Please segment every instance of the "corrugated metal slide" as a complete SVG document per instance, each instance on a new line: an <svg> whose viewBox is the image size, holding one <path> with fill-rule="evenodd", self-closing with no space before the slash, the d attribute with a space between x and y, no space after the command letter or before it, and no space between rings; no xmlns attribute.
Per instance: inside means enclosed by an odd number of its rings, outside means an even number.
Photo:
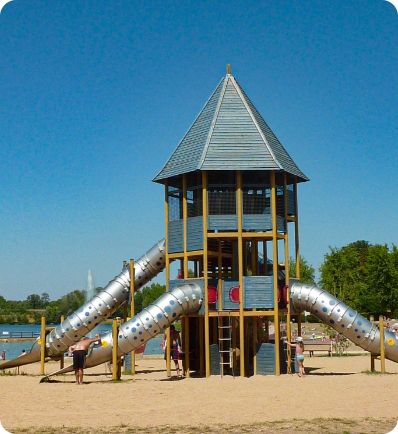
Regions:
<svg viewBox="0 0 398 434"><path fill-rule="evenodd" d="M202 301L202 290L197 284L186 284L173 288L170 292L166 292L150 305L144 309L132 319L122 324L119 328L117 347L117 355L120 357L129 353L157 335L184 314L193 313L200 309ZM86 361L85 368L93 367L112 360L112 350L113 346L112 331L101 335L101 345L95 346L87 357ZM72 364L47 376L43 379L56 375L73 371Z"/></svg>
<svg viewBox="0 0 398 434"><path fill-rule="evenodd" d="M117 276L105 287L89 301L76 311L69 316L46 336L46 354L50 357L60 356L67 351L69 347L80 340L89 333L102 322L107 319L122 305L129 300L130 294L130 270L128 264L118 276ZM154 245L153 247L134 263L134 290L137 291L151 280L165 268L165 238ZM40 360L41 356L41 341L39 337L33 345L29 353L23 356L0 364L1 369L11 368L36 362Z"/></svg>
<svg viewBox="0 0 398 434"><path fill-rule="evenodd" d="M325 290L315 285L305 284L300 282L296 282L291 285L291 299L294 309L298 312L307 311L314 315L326 324L332 327L352 342L365 350L370 352L375 355L380 354L381 343L380 340L380 331L377 325L367 319ZM384 331L385 358L398 363L398 340L393 332L388 331Z"/></svg>

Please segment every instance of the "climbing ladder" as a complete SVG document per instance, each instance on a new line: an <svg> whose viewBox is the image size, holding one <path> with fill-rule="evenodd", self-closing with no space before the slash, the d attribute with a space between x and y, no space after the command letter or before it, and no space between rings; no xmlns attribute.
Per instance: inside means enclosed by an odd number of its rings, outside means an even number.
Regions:
<svg viewBox="0 0 398 434"><path fill-rule="evenodd" d="M232 318L229 311L218 311L218 342L220 361L220 373L222 378L224 374L224 369L227 365L231 369L233 377L235 377L234 373L233 362L232 337L232 324L231 320Z"/></svg>
<svg viewBox="0 0 398 434"><path fill-rule="evenodd" d="M282 343L283 346L285 357L286 362L287 366L287 372L288 374L292 374L292 365L294 364L295 360L292 356L291 346L290 348L285 342ZM289 361L289 355L290 357L290 364Z"/></svg>

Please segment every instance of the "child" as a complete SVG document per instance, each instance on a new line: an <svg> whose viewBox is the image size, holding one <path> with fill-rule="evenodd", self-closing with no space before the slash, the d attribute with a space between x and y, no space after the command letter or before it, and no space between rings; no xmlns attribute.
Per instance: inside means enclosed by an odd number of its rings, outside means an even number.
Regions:
<svg viewBox="0 0 398 434"><path fill-rule="evenodd" d="M296 338L296 344L288 343L290 342L286 341L286 344L292 347L296 348L296 358L298 363L299 369L299 373L297 374L301 377L305 377L305 371L303 363L304 361L304 347L303 338L300 336Z"/></svg>
<svg viewBox="0 0 398 434"><path fill-rule="evenodd" d="M181 342L180 333L176 330L174 325L170 325L170 336L171 342L170 353L170 357L174 362L178 377L181 377L179 365L179 351L181 348ZM167 354L166 350L167 344L167 332L165 332L162 344L160 344L164 353L164 359L167 360Z"/></svg>

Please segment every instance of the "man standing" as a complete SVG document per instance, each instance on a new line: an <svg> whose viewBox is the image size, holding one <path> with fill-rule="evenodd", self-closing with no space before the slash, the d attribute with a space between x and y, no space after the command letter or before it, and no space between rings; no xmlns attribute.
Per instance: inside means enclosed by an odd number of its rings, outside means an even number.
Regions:
<svg viewBox="0 0 398 434"><path fill-rule="evenodd" d="M88 349L92 343L101 343L101 339L99 335L100 334L96 334L94 339L85 338L74 345L69 347L69 352L72 353L73 359L73 368L75 371L76 385L83 385L83 378L85 363L86 358Z"/></svg>

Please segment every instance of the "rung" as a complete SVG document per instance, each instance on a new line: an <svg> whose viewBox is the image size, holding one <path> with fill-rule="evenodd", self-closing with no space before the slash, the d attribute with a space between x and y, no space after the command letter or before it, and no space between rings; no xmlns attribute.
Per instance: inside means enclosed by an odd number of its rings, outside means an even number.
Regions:
<svg viewBox="0 0 398 434"><path fill-rule="evenodd" d="M221 316L228 317L226 316L231 316L230 313L230 312L219 311L218 314L219 318Z"/></svg>

